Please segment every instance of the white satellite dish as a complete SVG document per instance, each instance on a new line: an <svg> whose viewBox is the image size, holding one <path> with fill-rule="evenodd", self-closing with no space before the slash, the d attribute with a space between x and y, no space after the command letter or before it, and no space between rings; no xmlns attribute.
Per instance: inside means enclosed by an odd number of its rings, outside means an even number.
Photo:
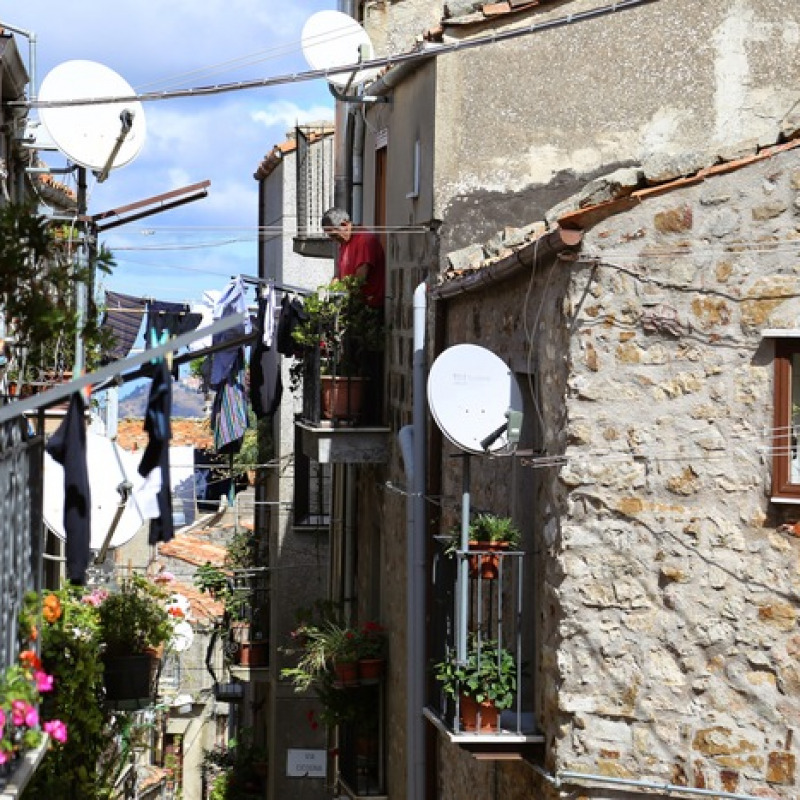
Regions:
<svg viewBox="0 0 800 800"><path fill-rule="evenodd" d="M132 483L140 481L137 470L140 457L126 451L104 436L89 432L87 436L87 465L92 502L90 547L97 552L102 547L118 508L120 497L117 487L126 479ZM60 539L65 539L63 516L64 510L64 472L62 466L46 453L44 467L44 492L43 511L45 523ZM114 531L110 544L112 548L120 547L132 539L145 522L134 500L130 497Z"/></svg>
<svg viewBox="0 0 800 800"><path fill-rule="evenodd" d="M171 649L179 653L184 652L190 648L194 639L194 632L190 623L186 621L181 621L174 626L173 633L170 643Z"/></svg>
<svg viewBox="0 0 800 800"><path fill-rule="evenodd" d="M315 13L306 21L301 34L301 46L307 62L312 69L320 69L331 70L341 66L347 66L351 68L340 72L333 72L327 75L327 80L339 88L345 87L349 84L354 86L374 79L378 73L378 68L353 71L352 65L372 59L374 51L369 36L357 21L345 13L332 10L326 10Z"/></svg>
<svg viewBox="0 0 800 800"><path fill-rule="evenodd" d="M142 105L139 101L125 101L94 104L41 107L38 116L56 146L74 163L95 171L103 171L124 166L133 160L141 151L147 133ZM135 92L121 76L103 64L85 60L71 60L58 65L49 72L41 84L38 100L45 102L96 99L134 96Z"/></svg>
<svg viewBox="0 0 800 800"><path fill-rule="evenodd" d="M497 356L487 349L471 344L461 344L450 347L437 357L430 370L427 384L428 400L432 416L443 433L454 445L467 452L483 454L500 450L508 445L508 437L505 431L509 411L522 411L522 402L519 387L509 367Z"/></svg>

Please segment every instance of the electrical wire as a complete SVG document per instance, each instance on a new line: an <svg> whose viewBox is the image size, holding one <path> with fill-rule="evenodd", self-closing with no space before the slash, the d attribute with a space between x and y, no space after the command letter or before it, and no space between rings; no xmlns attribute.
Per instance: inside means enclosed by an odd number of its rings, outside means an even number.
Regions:
<svg viewBox="0 0 800 800"><path fill-rule="evenodd" d="M139 94L44 101L40 99L7 102L8 107L37 108L48 108L93 105L126 102L145 102L194 97L204 97L239 91L291 84L339 75L348 72L358 72L389 67L404 63L411 63L458 52L488 46L534 34L541 33L649 4L661 2L661 0L616 0L610 5L587 10L517 28L493 32L487 35L440 44L427 50L412 51L324 69L315 69L253 80L202 86L180 90L153 92L144 92Z"/></svg>

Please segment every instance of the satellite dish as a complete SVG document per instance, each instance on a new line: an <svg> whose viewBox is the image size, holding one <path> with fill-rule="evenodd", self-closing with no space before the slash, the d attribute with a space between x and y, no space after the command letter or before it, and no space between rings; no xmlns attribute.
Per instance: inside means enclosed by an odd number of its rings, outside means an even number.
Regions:
<svg viewBox="0 0 800 800"><path fill-rule="evenodd" d="M324 10L314 14L306 21L301 34L301 46L306 60L312 69L323 69L327 70L342 66L349 66L347 70L327 75L327 81L341 89L349 85L357 85L374 79L378 73L378 68L353 71L352 65L373 58L373 48L369 36L357 21L345 13L332 10Z"/></svg>
<svg viewBox="0 0 800 800"><path fill-rule="evenodd" d="M507 446L508 440L505 430L508 422L508 411L522 411L521 393L511 370L499 357L487 349L471 344L460 344L448 348L435 361L430 370L427 387L429 405L432 416L443 433L454 445L470 453L483 454L500 450Z"/></svg>
<svg viewBox="0 0 800 800"><path fill-rule="evenodd" d="M119 447L111 440L90 431L87 435L87 465L92 502L90 546L92 550L100 550L118 509L120 497L117 487L126 479L131 482L140 480L137 471L139 459L133 454ZM44 467L44 496L43 511L45 523L60 539L65 539L63 516L64 510L64 474L62 466L46 453ZM120 547L132 539L144 524L143 518L132 496L128 501L115 529L110 544L112 548Z"/></svg>
<svg viewBox="0 0 800 800"><path fill-rule="evenodd" d="M142 105L138 100L97 104L42 107L39 111L40 119L57 148L76 164L106 174L109 169L125 166L138 155L145 141L146 127ZM49 72L41 84L38 100L45 102L131 96L136 93L123 78L103 64L85 60L74 60L61 63Z"/></svg>
<svg viewBox="0 0 800 800"><path fill-rule="evenodd" d="M184 652L190 648L194 639L194 632L190 623L186 621L181 621L176 624L173 629L173 635L170 644L171 649L176 652L180 653Z"/></svg>

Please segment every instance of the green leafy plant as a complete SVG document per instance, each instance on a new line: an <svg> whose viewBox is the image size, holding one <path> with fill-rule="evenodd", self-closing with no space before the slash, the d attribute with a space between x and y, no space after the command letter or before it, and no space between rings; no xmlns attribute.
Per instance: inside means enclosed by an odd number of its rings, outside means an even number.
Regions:
<svg viewBox="0 0 800 800"><path fill-rule="evenodd" d="M63 741L56 746L51 746L23 796L26 800L47 797L111 798L117 774L123 765L119 757L119 721L104 707L99 608L108 593L102 589L90 590L69 586L41 597L29 592L20 621L20 629L38 637L40 643L42 669L53 677L53 689L44 698L40 710L45 731L56 720L65 726L60 732ZM26 658L33 659L33 651L22 651Z"/></svg>
<svg viewBox="0 0 800 800"><path fill-rule="evenodd" d="M511 517L502 517L489 513L480 513L474 518L469 527L470 539L477 542L506 543L511 547L517 547L521 540L521 533Z"/></svg>
<svg viewBox="0 0 800 800"><path fill-rule="evenodd" d="M218 745L204 752L201 769L211 787L208 800L247 800L263 796L262 781L267 763L266 749L255 744L251 728L243 728L237 737L233 738L225 745Z"/></svg>
<svg viewBox="0 0 800 800"><path fill-rule="evenodd" d="M158 647L169 640L173 632L173 625L166 607L166 594L157 586L142 576L134 574L121 583L119 591L110 593L99 606L100 635L105 645L105 653L109 655L120 655L141 654Z"/></svg>
<svg viewBox="0 0 800 800"><path fill-rule="evenodd" d="M89 307L81 322L75 300L75 287L78 282L91 283L94 270L109 273L114 263L109 250L101 249L92 264L80 265L75 257L78 244L74 228L53 226L30 205L10 203L0 207L0 301L10 339L18 344L11 347L12 361L9 370L9 376L19 384L51 372L59 373L72 366L76 336L79 332L85 348L87 364L91 369L111 343L108 334L99 327L99 316L90 297Z"/></svg>
<svg viewBox="0 0 800 800"><path fill-rule="evenodd" d="M365 353L369 351L380 351L383 347L383 329L380 312L365 303L361 289L364 280L353 275L342 279L334 279L330 284L318 288L317 292L308 296L304 302L305 320L293 330L292 336L296 344L305 351L319 348L323 373L351 376L358 376L364 367ZM299 375L297 370L294 375L293 386Z"/></svg>
<svg viewBox="0 0 800 800"><path fill-rule="evenodd" d="M348 661L356 660L358 656L358 633L354 630L330 620L318 625L309 623L301 625L292 632L293 646L283 650L289 654L299 654L296 666L282 669L281 676L291 681L297 692L306 691L323 683L329 679L335 661Z"/></svg>
<svg viewBox="0 0 800 800"><path fill-rule="evenodd" d="M362 624L358 630L357 635L357 656L361 659L379 659L385 657L386 647L386 638L385 629L377 623L369 621Z"/></svg>
<svg viewBox="0 0 800 800"><path fill-rule="evenodd" d="M507 649L500 647L495 640L482 639L477 636L471 636L465 661L459 664L453 651L449 652L446 658L434 666L435 679L440 682L446 695L455 698L459 695L464 695L473 699L479 703L490 701L499 709L509 709L513 703L517 688L517 665L513 656Z"/></svg>

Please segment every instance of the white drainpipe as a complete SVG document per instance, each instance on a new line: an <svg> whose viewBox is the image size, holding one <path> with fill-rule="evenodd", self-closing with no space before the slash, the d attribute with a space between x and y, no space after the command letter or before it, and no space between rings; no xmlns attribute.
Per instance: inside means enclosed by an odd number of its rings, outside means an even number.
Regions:
<svg viewBox="0 0 800 800"><path fill-rule="evenodd" d="M407 499L407 655L406 752L406 800L425 800L425 723L423 713L425 702L425 621L427 589L425 563L426 551L425 522L426 452L425 331L427 303L426 293L427 287L423 281L415 290L413 300L413 403L412 426L406 426L398 433L409 489Z"/></svg>

